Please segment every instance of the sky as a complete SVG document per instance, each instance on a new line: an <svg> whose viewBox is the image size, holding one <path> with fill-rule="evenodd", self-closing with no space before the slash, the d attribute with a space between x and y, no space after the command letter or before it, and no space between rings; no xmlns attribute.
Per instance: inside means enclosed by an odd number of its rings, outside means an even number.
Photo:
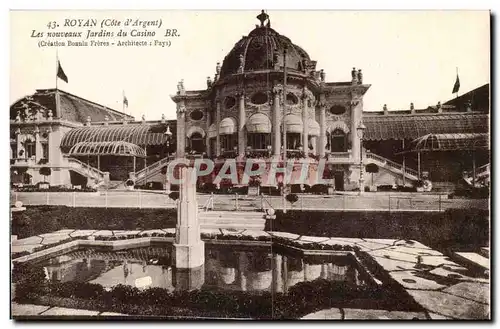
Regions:
<svg viewBox="0 0 500 329"><path fill-rule="evenodd" d="M176 106L169 96L176 93L178 80L184 79L185 89L206 89L206 76L214 76L216 63L221 62L243 35L248 35L258 22L259 11L179 11L81 11L69 13L64 11L12 11L10 17L10 104L38 89L55 88L56 52L70 83L59 80L58 88L117 110L122 110L122 93L126 95L130 106L124 110L139 120L143 114L147 120L159 120L163 114L169 119L175 118ZM454 98L452 91L458 69L461 85L459 95L490 82L490 19L488 11L289 11L268 10L272 28L305 50L317 64L317 69L325 69L327 82L350 81L352 67L362 68L364 83L372 85L364 97L364 109L368 111L380 111L385 103L390 110L407 109L412 101L418 109ZM146 20L162 20L162 28L147 27L147 31L156 31L157 37L149 39L168 40L162 37L166 28L176 28L181 37L172 39L171 47L38 47L38 41L48 39L31 37L33 30L46 33L48 22L54 21L62 26L65 19L70 17L83 19L94 18L100 21L105 18L122 21L128 18ZM84 31L88 28L60 27L54 31ZM118 27L104 27L117 34ZM114 41L118 39L101 37L101 41Z"/></svg>

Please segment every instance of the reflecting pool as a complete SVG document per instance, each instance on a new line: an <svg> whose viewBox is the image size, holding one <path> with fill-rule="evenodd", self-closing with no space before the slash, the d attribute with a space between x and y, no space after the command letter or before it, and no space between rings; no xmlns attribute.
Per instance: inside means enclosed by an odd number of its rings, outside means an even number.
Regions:
<svg viewBox="0 0 500 329"><path fill-rule="evenodd" d="M219 290L235 290L256 293L268 291L283 292L300 282L316 280L320 278L332 281L347 282L358 285L371 284L371 278L356 261L352 255L327 255L299 256L282 250L278 251L269 246L205 245L205 264L197 269L187 270L176 269L171 264L172 257L171 246L164 245L113 251L90 248L74 251L40 262L44 269L46 278L50 280L87 282L96 283L108 288L121 284L132 286L142 289L156 287L172 290L195 289L199 288Z"/></svg>

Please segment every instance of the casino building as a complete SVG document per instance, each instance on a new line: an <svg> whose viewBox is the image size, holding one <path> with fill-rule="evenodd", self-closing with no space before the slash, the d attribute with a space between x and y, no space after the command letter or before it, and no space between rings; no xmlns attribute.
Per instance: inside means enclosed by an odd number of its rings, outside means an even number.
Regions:
<svg viewBox="0 0 500 329"><path fill-rule="evenodd" d="M432 182L432 190L450 190L466 174L479 177L480 170L489 170L489 84L446 102L418 109L410 103L408 109L391 110L385 104L382 111L364 111L363 97L370 87L363 77L362 69L352 68L350 81L328 81L327 76L306 51L272 28L268 15L263 12L257 16L259 24L234 45L222 62L216 64L214 77L207 77L205 90L188 90L180 80L176 94L171 97L177 106L177 120L136 121L130 116L59 90L41 90L14 103L11 107L11 173L13 182L36 183L45 179L56 185L70 185L80 181L112 188L123 186L123 182L130 179L137 185L155 181L165 183L164 168L174 156L191 159L210 158L220 165L228 158L235 158L242 162L249 158L260 158L268 163L293 158L299 163L307 162L314 172L320 159L326 159L327 165L323 175L335 181L331 189L340 190L374 189L378 186L398 185L411 186L421 184L422 180ZM38 172L43 165L53 169L50 177L41 177ZM302 191L313 188L314 180L307 186L301 186ZM209 176L202 185L211 185Z"/></svg>

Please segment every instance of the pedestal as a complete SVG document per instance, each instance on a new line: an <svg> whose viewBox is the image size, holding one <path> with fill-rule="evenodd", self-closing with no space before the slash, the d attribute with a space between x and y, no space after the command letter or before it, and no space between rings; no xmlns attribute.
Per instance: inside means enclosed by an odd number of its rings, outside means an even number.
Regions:
<svg viewBox="0 0 500 329"><path fill-rule="evenodd" d="M205 256L204 241L196 241L198 242L187 244L173 244L173 265L178 269L190 269L198 267L204 264Z"/></svg>
<svg viewBox="0 0 500 329"><path fill-rule="evenodd" d="M173 265L178 269L190 269L198 267L204 264L205 257L204 248L204 243L201 239L200 234L200 225L198 219L198 210L196 196L196 182L193 178L194 168L187 168L185 167L180 169L180 194L177 209L177 216L176 235L175 242L173 246Z"/></svg>

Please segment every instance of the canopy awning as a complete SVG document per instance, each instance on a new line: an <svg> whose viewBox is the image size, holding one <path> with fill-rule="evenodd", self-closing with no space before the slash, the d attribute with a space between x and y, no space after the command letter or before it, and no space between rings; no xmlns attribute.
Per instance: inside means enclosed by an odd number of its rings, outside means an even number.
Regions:
<svg viewBox="0 0 500 329"><path fill-rule="evenodd" d="M208 130L208 137L211 138L216 138L217 134L217 128L214 122L212 125L211 124Z"/></svg>
<svg viewBox="0 0 500 329"><path fill-rule="evenodd" d="M97 126L83 127L73 129L66 133L62 139L60 146L63 148L70 148L80 142L115 142L122 141L142 146L153 146L166 144L169 138L165 133L168 125L131 124L124 125L120 124L121 125Z"/></svg>
<svg viewBox="0 0 500 329"><path fill-rule="evenodd" d="M291 114L288 114L285 118L284 122L285 122L286 127L286 131L289 133L302 133L303 131L303 124L302 120L299 116Z"/></svg>
<svg viewBox="0 0 500 329"><path fill-rule="evenodd" d="M193 134L197 133L201 135L201 136L203 139L206 135L205 131L200 127L198 126L192 126L188 129L187 133L187 137L190 138L191 138Z"/></svg>
<svg viewBox="0 0 500 329"><path fill-rule="evenodd" d="M349 127L347 125L344 121L340 120L336 121L335 121L327 127L326 132L329 134L333 133L336 130L340 130L345 133L343 134L348 134L350 131Z"/></svg>
<svg viewBox="0 0 500 329"><path fill-rule="evenodd" d="M410 148L406 153L411 152L421 152L444 151L457 151L480 150L485 150L489 149L489 134L483 133L475 133L463 134L459 133L457 134L428 134L416 139L411 143Z"/></svg>
<svg viewBox="0 0 500 329"><path fill-rule="evenodd" d="M127 142L120 141L116 142L81 142L74 145L69 151L69 155L74 156L89 156L106 155L125 156L146 157L146 153L145 150L137 145Z"/></svg>
<svg viewBox="0 0 500 329"><path fill-rule="evenodd" d="M236 126L236 122L233 118L227 117L222 120L219 125L219 134L222 135L228 135L233 134L237 132Z"/></svg>
<svg viewBox="0 0 500 329"><path fill-rule="evenodd" d="M272 127L269 117L262 113L256 113L251 116L248 120L246 124L246 128L247 132L252 133L271 133L272 129Z"/></svg>
<svg viewBox="0 0 500 329"><path fill-rule="evenodd" d="M318 123L313 119L309 118L308 120L309 136L316 136L316 137L320 135L320 127Z"/></svg>
<svg viewBox="0 0 500 329"><path fill-rule="evenodd" d="M364 134L364 140L384 140L393 139L397 140L418 138L428 134L446 134L469 133L489 133L489 115L485 114L466 113L446 114L397 115L385 115L377 116L367 115L365 111L363 121L367 128Z"/></svg>

